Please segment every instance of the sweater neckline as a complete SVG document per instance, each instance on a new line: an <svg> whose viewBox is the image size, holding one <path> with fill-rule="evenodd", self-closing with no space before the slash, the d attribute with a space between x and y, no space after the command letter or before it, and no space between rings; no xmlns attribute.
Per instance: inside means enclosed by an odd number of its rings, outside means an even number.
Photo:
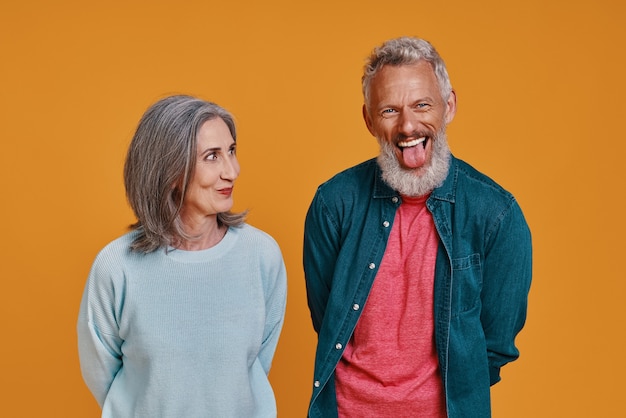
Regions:
<svg viewBox="0 0 626 418"><path fill-rule="evenodd" d="M229 227L221 241L214 246L207 249L199 250L184 250L172 247L167 247L166 256L176 261L185 262L206 262L223 256L234 244L237 239L238 233L237 228Z"/></svg>

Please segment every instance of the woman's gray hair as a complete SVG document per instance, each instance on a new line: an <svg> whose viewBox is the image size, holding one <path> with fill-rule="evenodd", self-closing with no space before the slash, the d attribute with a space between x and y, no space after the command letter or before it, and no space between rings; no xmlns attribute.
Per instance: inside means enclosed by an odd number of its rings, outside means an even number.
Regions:
<svg viewBox="0 0 626 418"><path fill-rule="evenodd" d="M138 230L138 234L131 246L132 250L148 253L163 247L170 246L191 238L185 232L179 215L187 189L195 171L197 148L197 135L204 122L220 117L226 124L236 142L236 130L233 116L226 110L216 104L186 95L174 95L160 100L151 106L142 116L128 150L124 168L124 181L128 201L138 221L130 227ZM240 226L245 220L245 213L217 213L218 226Z"/></svg>
<svg viewBox="0 0 626 418"><path fill-rule="evenodd" d="M438 81L440 91L443 100L447 101L452 91L452 87L446 67L443 60L435 49L428 41L413 37L402 37L389 40L374 49L369 57L367 58L362 79L362 89L366 105L369 106L370 85L372 80L378 72L386 65L399 66L416 64L421 61L425 61L431 64Z"/></svg>

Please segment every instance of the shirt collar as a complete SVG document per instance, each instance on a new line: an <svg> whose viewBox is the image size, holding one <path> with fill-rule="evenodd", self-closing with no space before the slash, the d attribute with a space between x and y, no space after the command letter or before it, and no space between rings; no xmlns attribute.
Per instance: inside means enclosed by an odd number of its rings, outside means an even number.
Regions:
<svg viewBox="0 0 626 418"><path fill-rule="evenodd" d="M448 174L442 185L432 191L431 198L441 200L447 201L454 203L455 200L456 186L459 168L457 159L451 155L450 158L450 164ZM375 198L385 198L400 197L399 193L388 185L382 178L382 170L376 161L376 173L373 196Z"/></svg>
<svg viewBox="0 0 626 418"><path fill-rule="evenodd" d="M458 161L452 154L450 157L450 165L448 170L448 174L442 185L432 191L431 198L447 201L451 203L455 203L456 188L458 176L459 168Z"/></svg>

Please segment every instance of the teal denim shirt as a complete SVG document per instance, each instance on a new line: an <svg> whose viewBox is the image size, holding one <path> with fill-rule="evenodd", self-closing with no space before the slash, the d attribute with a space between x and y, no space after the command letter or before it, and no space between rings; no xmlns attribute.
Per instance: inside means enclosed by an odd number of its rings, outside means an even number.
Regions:
<svg viewBox="0 0 626 418"><path fill-rule="evenodd" d="M451 156L450 172L443 184L432 192L427 202L440 239L435 269L434 302L435 340L449 417L490 417L490 386L500 381L500 368L520 355L513 341L524 325L532 270L531 235L521 210L513 196L490 179L462 161ZM382 259L401 196L383 181L376 160L372 159L338 174L319 187L306 216L304 240L304 266L308 301L314 328L318 336L313 382L313 391L308 414L312 418L326 418L337 417L334 374L336 366L355 328Z"/></svg>

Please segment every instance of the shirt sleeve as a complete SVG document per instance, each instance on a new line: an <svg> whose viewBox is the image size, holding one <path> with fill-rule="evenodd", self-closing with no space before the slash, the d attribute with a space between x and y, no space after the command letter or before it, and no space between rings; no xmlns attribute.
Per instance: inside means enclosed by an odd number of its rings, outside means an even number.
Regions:
<svg viewBox="0 0 626 418"><path fill-rule="evenodd" d="M500 368L505 364L519 358L519 352L515 345L515 339L525 323L532 272L532 247L530 230L517 203L514 199L511 205L495 222L492 231L488 237L483 268L482 310L481 319L485 335L490 369L490 383L495 385L500 379Z"/></svg>
<svg viewBox="0 0 626 418"><path fill-rule="evenodd" d="M99 256L95 261L86 284L81 302L77 326L79 358L82 376L85 382L100 406L102 407L112 382L116 375L122 367L122 359L121 346L124 341L120 337L117 323L123 291L114 285L113 273L107 266L106 260Z"/></svg>
<svg viewBox="0 0 626 418"><path fill-rule="evenodd" d="M319 334L324 317L331 289L331 285L339 251L340 244L339 239L339 229L337 223L331 216L319 188L310 206L305 219L303 254L303 262L307 294L307 299L315 331Z"/></svg>

